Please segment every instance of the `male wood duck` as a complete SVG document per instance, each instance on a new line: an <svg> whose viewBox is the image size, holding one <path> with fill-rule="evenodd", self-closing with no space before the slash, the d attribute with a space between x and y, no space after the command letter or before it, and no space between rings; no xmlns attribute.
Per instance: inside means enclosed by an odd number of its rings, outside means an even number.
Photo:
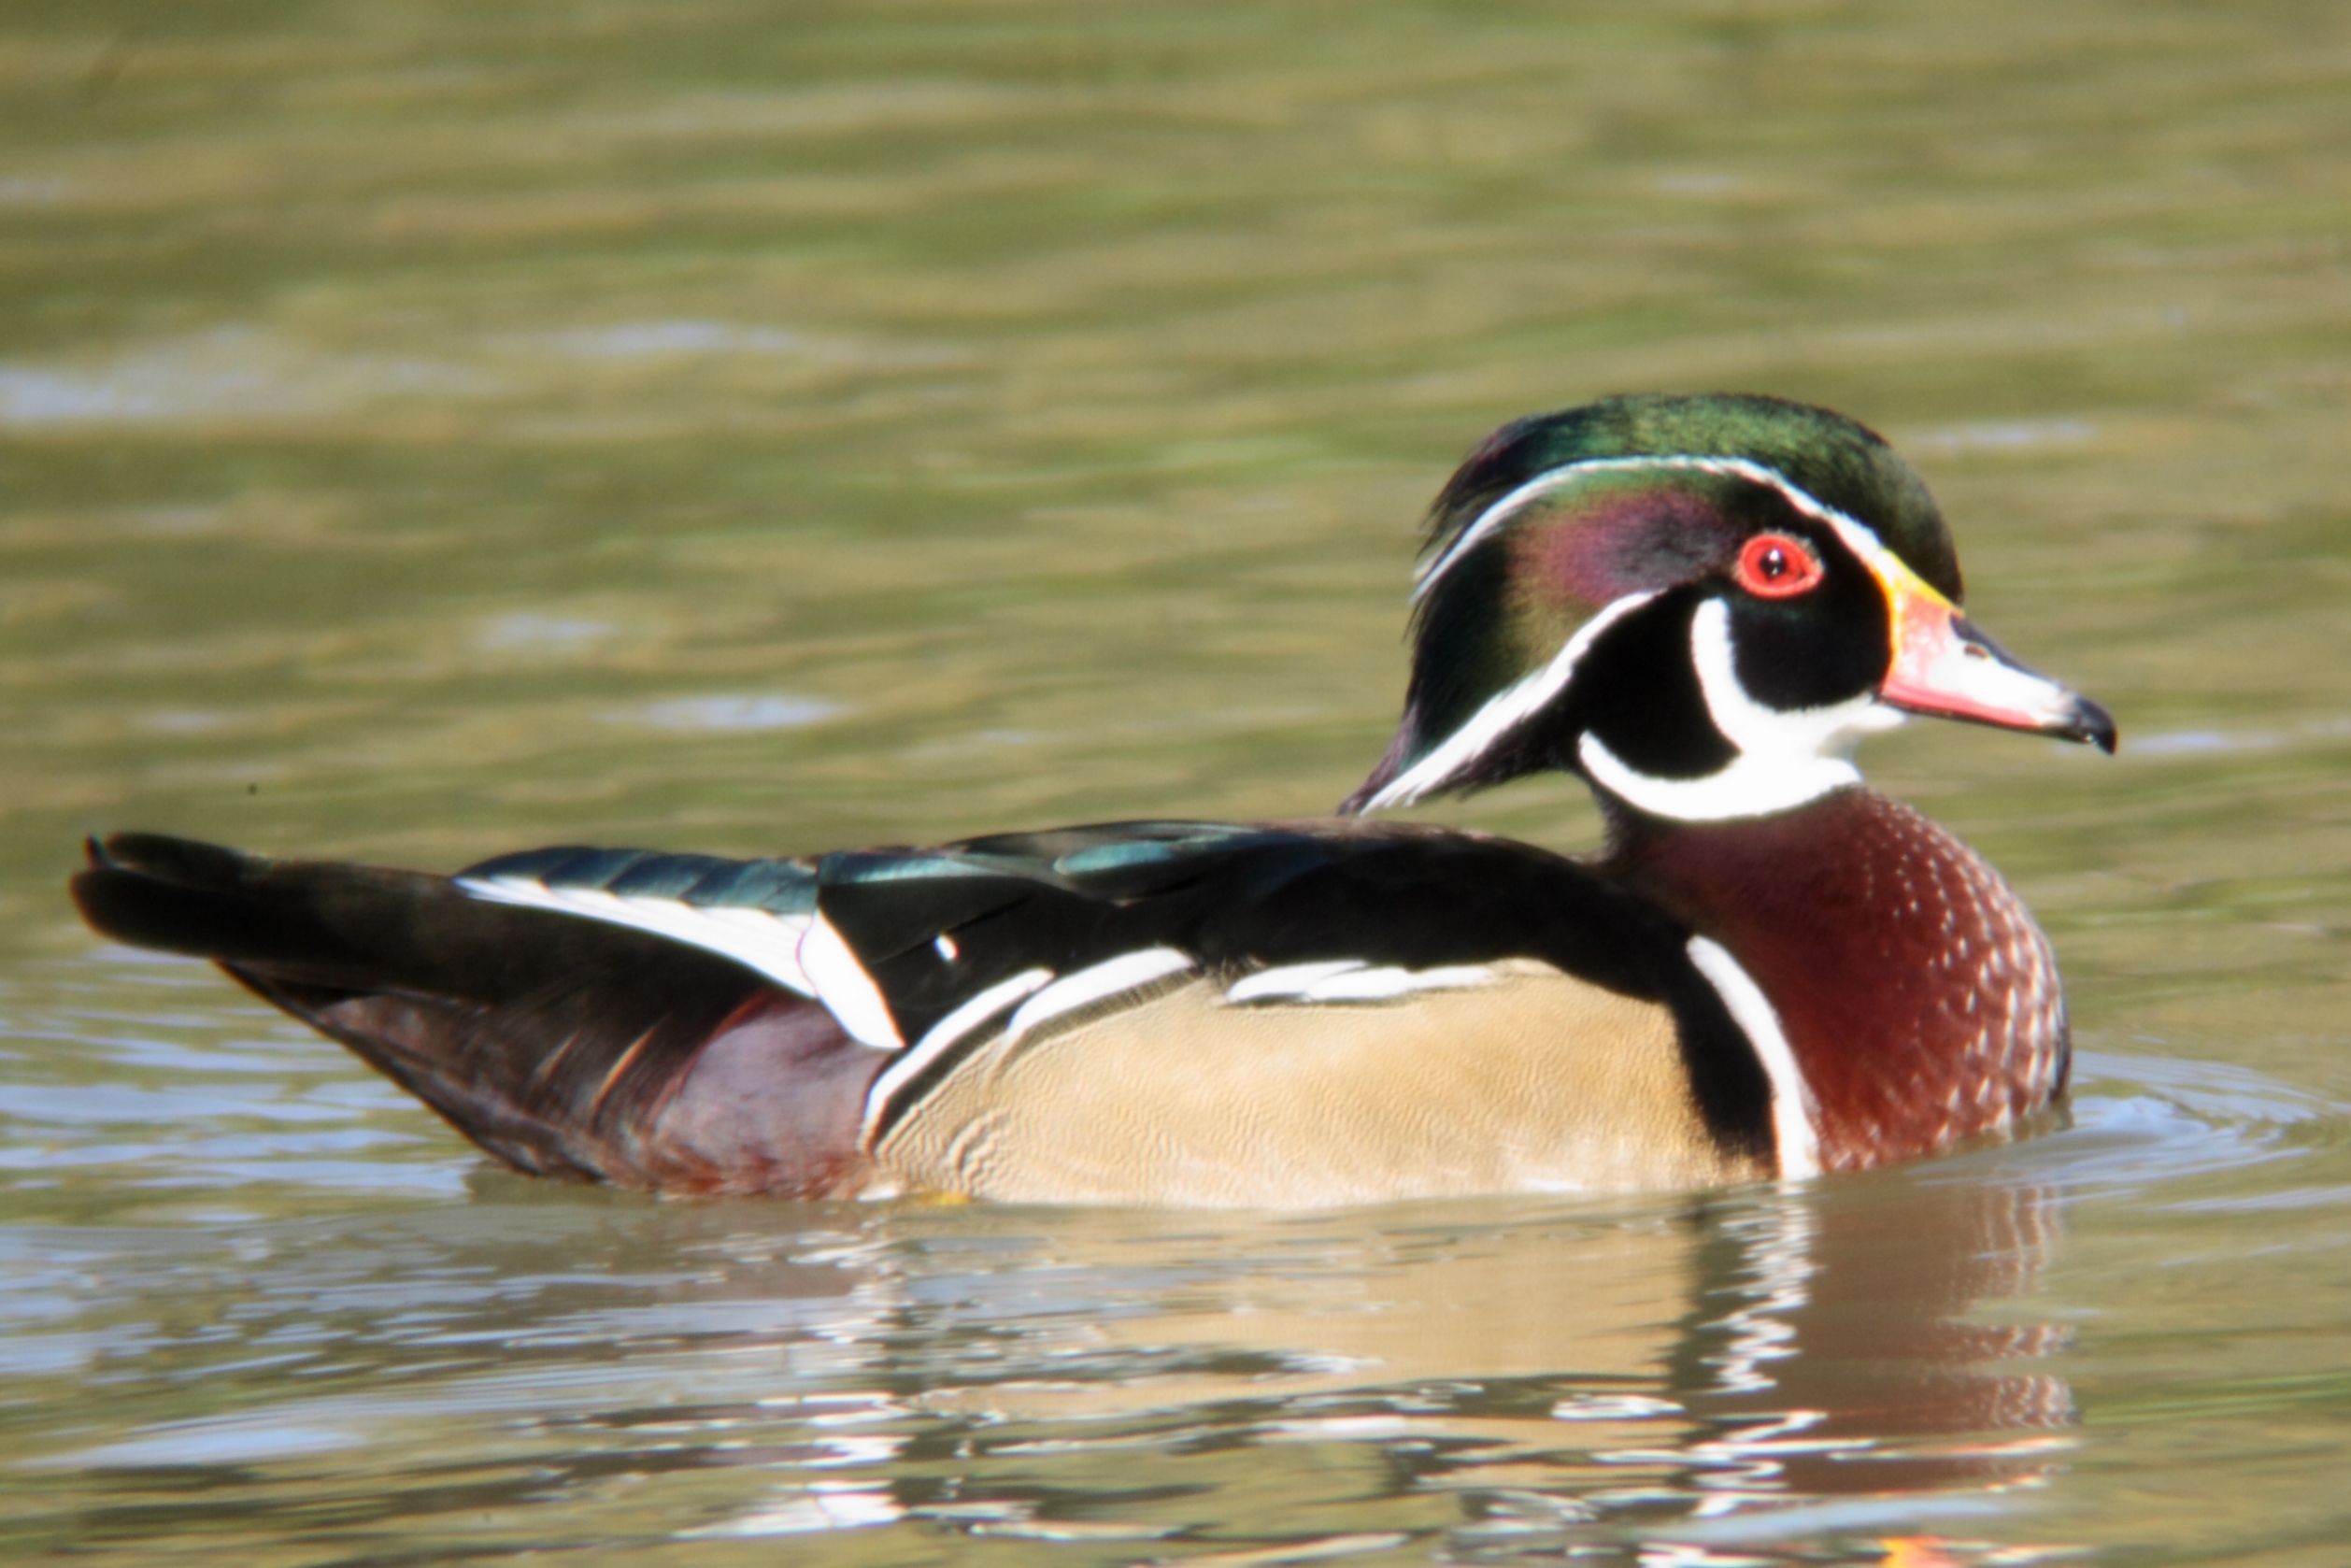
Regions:
<svg viewBox="0 0 2351 1568"><path fill-rule="evenodd" d="M1849 754L1859 738L1924 713L2115 746L2106 712L2011 659L1964 618L1951 538L1924 485L1876 435L1836 413L1758 396L1616 398L1510 424L1480 446L1436 498L1414 597L1414 659L1402 722L1384 758L1332 820L1250 825L1151 820L748 862L645 850L542 848L444 876L262 857L139 833L95 842L72 891L93 926L127 942L201 956L406 1086L492 1156L523 1170L677 1193L949 1197L1132 1205L1308 1206L1480 1192L1686 1187L1870 1167L2008 1131L2063 1091L2070 1054L2065 1006L2048 942L1994 869L1924 817L1863 787ZM1605 809L1606 852L1588 862L1499 838L1363 816L1558 767L1586 779Z"/></svg>

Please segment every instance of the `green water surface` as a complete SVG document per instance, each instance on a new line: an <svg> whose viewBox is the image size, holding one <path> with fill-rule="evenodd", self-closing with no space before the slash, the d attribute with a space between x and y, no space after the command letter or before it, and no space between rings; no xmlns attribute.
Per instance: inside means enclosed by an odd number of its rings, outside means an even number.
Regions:
<svg viewBox="0 0 2351 1568"><path fill-rule="evenodd" d="M121 1563L1185 1563L2341 1564L2351 1548L2351 9L2322 3L1065 4L1061 1L25 4L0 12L0 1558ZM1133 816L1289 817L1328 809L1377 758L1398 706L1413 524L1460 455L1502 420L1616 391L1724 387L1825 402L1882 428L1927 476L1954 522L1978 620L2117 713L2122 755L1938 724L1872 742L1865 765L1989 854L2040 912L2063 958L2083 1059L2071 1129L2004 1149L1795 1188L1620 1201L1520 1199L1298 1217L657 1202L505 1176L392 1086L199 966L102 944L63 900L79 834L130 826L435 868L549 841L767 854ZM1429 812L1568 848L1594 839L1580 791L1560 780Z"/></svg>

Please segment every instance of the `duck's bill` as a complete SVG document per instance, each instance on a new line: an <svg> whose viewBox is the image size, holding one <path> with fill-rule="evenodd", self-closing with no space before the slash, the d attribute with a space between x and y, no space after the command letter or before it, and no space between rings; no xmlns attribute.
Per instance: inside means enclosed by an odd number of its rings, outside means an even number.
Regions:
<svg viewBox="0 0 2351 1568"><path fill-rule="evenodd" d="M1878 691L1882 702L1908 712L2050 734L2092 744L2111 755L2118 738L2114 720L2102 706L2016 661L1931 589L1893 594L1894 652L1891 672Z"/></svg>

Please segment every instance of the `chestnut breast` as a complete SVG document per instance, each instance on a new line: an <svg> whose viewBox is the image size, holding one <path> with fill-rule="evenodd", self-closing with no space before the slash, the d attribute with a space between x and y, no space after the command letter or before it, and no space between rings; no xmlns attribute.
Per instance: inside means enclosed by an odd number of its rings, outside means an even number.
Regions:
<svg viewBox="0 0 2351 1568"><path fill-rule="evenodd" d="M1815 1101L1823 1168L1853 1170L1938 1150L1978 1134L2000 1132L2045 1105L2063 1089L2071 1052L2065 1007L2052 951L2030 914L1989 863L1921 814L1859 787L1776 816L1713 823L1643 823L1626 833L1606 867L1734 954L1773 1005Z"/></svg>

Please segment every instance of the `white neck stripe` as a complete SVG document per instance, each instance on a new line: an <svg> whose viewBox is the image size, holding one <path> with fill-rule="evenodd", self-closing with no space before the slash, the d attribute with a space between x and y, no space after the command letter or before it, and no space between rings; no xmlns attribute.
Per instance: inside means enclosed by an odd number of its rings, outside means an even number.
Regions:
<svg viewBox="0 0 2351 1568"><path fill-rule="evenodd" d="M1544 668L1523 678L1488 700L1475 715L1410 769L1389 783L1364 805L1366 812L1411 803L1439 789L1464 773L1475 760L1492 748L1508 732L1533 716L1566 689L1578 663L1599 635L1619 620L1657 595L1645 591L1614 600L1583 624Z"/></svg>

